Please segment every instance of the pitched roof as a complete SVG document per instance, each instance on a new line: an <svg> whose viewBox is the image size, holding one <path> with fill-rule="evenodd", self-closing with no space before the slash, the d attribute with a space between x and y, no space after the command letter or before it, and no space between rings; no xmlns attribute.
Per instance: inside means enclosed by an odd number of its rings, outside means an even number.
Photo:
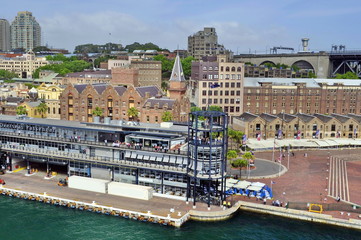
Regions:
<svg viewBox="0 0 361 240"><path fill-rule="evenodd" d="M268 122L270 122L276 119L277 118L278 118L277 116L265 113L262 113L260 116L261 118Z"/></svg>
<svg viewBox="0 0 361 240"><path fill-rule="evenodd" d="M170 81L185 81L184 74L178 53L175 59L173 67L172 72L170 79Z"/></svg>
<svg viewBox="0 0 361 240"><path fill-rule="evenodd" d="M26 104L31 107L33 108L39 106L39 103L40 105L41 101L33 101L31 102L27 102Z"/></svg>
<svg viewBox="0 0 361 240"><path fill-rule="evenodd" d="M296 116L289 114L283 113L279 113L277 116L281 119L282 119L286 122L290 122L296 118Z"/></svg>
<svg viewBox="0 0 361 240"><path fill-rule="evenodd" d="M358 115L349 113L348 115L347 113L347 116L354 119L355 120L360 123L361 121L361 115Z"/></svg>
<svg viewBox="0 0 361 240"><path fill-rule="evenodd" d="M332 120L334 118L332 117L327 115L321 114L312 114L323 122L326 123Z"/></svg>
<svg viewBox="0 0 361 240"><path fill-rule="evenodd" d="M335 114L331 114L332 116L333 117L337 119L338 120L343 123L351 119L350 117L343 115Z"/></svg>
<svg viewBox="0 0 361 240"><path fill-rule="evenodd" d="M122 96L126 90L126 89L128 89L123 86L115 86L114 89L118 94L120 96Z"/></svg>
<svg viewBox="0 0 361 240"><path fill-rule="evenodd" d="M150 108L154 108L156 104L157 106L158 104L158 108L162 108L167 105L167 109L170 110L173 108L173 104L174 104L176 100L162 97L163 98L153 98L155 97L147 99L144 105L144 107L150 106Z"/></svg>
<svg viewBox="0 0 361 240"><path fill-rule="evenodd" d="M88 84L76 84L78 85L74 85L74 88L79 92L77 93L82 93L85 88L86 88Z"/></svg>
<svg viewBox="0 0 361 240"><path fill-rule="evenodd" d="M248 112L245 112L243 113L239 116L235 118L237 118L243 121L248 122L252 121L259 116Z"/></svg>
<svg viewBox="0 0 361 240"><path fill-rule="evenodd" d="M19 103L24 101L24 99L20 97L7 97L6 100L6 102L11 103Z"/></svg>
<svg viewBox="0 0 361 240"><path fill-rule="evenodd" d="M299 113L296 115L300 118L299 119L306 123L311 121L316 117L314 116L301 113Z"/></svg>
<svg viewBox="0 0 361 240"><path fill-rule="evenodd" d="M149 92L150 96L151 97L152 97L156 96L159 92L159 90L157 86L146 86L142 87L137 87L135 88L137 92L138 92L140 96L144 98L147 92Z"/></svg>
<svg viewBox="0 0 361 240"><path fill-rule="evenodd" d="M92 85L94 89L99 93L97 94L102 94L106 88L107 88L108 84L94 84Z"/></svg>

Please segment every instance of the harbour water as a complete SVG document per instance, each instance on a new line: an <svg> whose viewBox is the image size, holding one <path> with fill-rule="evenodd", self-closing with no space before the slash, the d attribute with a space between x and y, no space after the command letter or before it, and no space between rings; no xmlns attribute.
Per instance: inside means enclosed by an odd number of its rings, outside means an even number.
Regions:
<svg viewBox="0 0 361 240"><path fill-rule="evenodd" d="M165 227L158 224L144 223L118 217L104 215L48 205L42 203L22 200L0 195L0 239L4 240L21 239L34 239L41 240L50 239L54 240L61 239L78 239L82 240L103 239L197 239L249 239L266 240L277 239L346 239L350 240L355 239L361 239L361 231L354 230L325 225L287 219L266 215L257 214L245 212L241 212L231 219L227 221L210 223L189 221L180 228L169 227Z"/></svg>

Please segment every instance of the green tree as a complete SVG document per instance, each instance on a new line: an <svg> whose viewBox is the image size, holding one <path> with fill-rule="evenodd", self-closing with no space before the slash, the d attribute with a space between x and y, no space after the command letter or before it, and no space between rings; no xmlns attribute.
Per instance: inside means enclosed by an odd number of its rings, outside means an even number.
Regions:
<svg viewBox="0 0 361 240"><path fill-rule="evenodd" d="M46 103L45 102L41 102L36 108L39 113L40 113L42 118L44 118L44 114L47 113L48 109L48 107Z"/></svg>
<svg viewBox="0 0 361 240"><path fill-rule="evenodd" d="M350 71L349 71L344 74L336 74L336 77L334 78L339 79L359 79L359 78L356 73L354 73Z"/></svg>
<svg viewBox="0 0 361 240"><path fill-rule="evenodd" d="M192 106L190 110L191 112L202 111L201 108L197 107L198 106L194 106L193 107Z"/></svg>
<svg viewBox="0 0 361 240"><path fill-rule="evenodd" d="M128 117L132 120L136 119L138 117L139 113L138 109L134 108L136 107L132 107L127 110Z"/></svg>
<svg viewBox="0 0 361 240"><path fill-rule="evenodd" d="M317 76L314 72L310 71L308 73L308 78L317 78Z"/></svg>
<svg viewBox="0 0 361 240"><path fill-rule="evenodd" d="M34 86L34 88L38 88L38 85L35 85L31 83L26 83L23 85L27 86L28 89L32 89Z"/></svg>
<svg viewBox="0 0 361 240"><path fill-rule="evenodd" d="M162 90L165 91L168 89L168 81L162 81L161 86Z"/></svg>
<svg viewBox="0 0 361 240"><path fill-rule="evenodd" d="M16 109L16 114L19 115L27 115L27 110L25 106L18 106Z"/></svg>
<svg viewBox="0 0 361 240"><path fill-rule="evenodd" d="M91 67L91 63L89 63L83 60L65 60L67 61L63 61L63 63L59 64L50 64L45 66L39 67L41 68L36 69L32 76L35 78L39 78L39 74L41 70L51 70L55 72L61 74L59 75L64 76L68 73L75 72L82 72L83 70ZM59 59L62 59L61 55L58 55ZM50 56L48 57L52 57L54 56Z"/></svg>
<svg viewBox="0 0 361 240"><path fill-rule="evenodd" d="M190 77L191 75L191 71L192 61L193 61L196 59L191 56L189 56L183 59L181 59L181 63L183 68L184 75L186 79Z"/></svg>
<svg viewBox="0 0 361 240"><path fill-rule="evenodd" d="M210 105L208 110L211 111L216 111L223 112L222 107L214 105L211 106Z"/></svg>
<svg viewBox="0 0 361 240"><path fill-rule="evenodd" d="M227 159L232 159L237 158L238 155L236 151L234 150L231 150L227 151Z"/></svg>
<svg viewBox="0 0 361 240"><path fill-rule="evenodd" d="M9 71L1 69L0 70L0 79L9 80L14 79L12 78L16 78L19 76L16 73Z"/></svg>
<svg viewBox="0 0 361 240"><path fill-rule="evenodd" d="M163 111L162 117L162 121L164 122L168 122L172 121L173 117L171 112L167 111L165 111L164 113Z"/></svg>
<svg viewBox="0 0 361 240"><path fill-rule="evenodd" d="M96 107L92 112L92 115L100 117L103 115L103 111L100 107Z"/></svg>
<svg viewBox="0 0 361 240"><path fill-rule="evenodd" d="M232 167L237 168L239 168L240 174L240 179L242 175L242 168L247 166L248 165L248 161L242 158L238 158L238 159L232 161L231 163Z"/></svg>
<svg viewBox="0 0 361 240"><path fill-rule="evenodd" d="M161 61L162 63L162 72L164 72L171 71L172 69L172 65L173 65L171 60L170 60L166 57L163 55L157 55L152 58L156 61Z"/></svg>

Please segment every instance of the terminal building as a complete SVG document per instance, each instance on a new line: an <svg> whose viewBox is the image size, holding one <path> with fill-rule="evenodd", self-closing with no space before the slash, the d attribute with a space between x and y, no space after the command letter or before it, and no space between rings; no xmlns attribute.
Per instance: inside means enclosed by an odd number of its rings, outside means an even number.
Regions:
<svg viewBox="0 0 361 240"><path fill-rule="evenodd" d="M225 113L213 112L198 112L195 116L191 113L189 117L191 127L168 123L157 124L126 122L122 120L113 120L106 124L10 116L2 115L0 121L1 164L11 170L21 167L27 167L28 171L33 168L41 169L47 172L56 171L71 176L79 176L153 187L155 195L166 195L171 198L207 202L211 204L219 204L224 198L223 194L225 186L226 164L225 165L227 117Z"/></svg>

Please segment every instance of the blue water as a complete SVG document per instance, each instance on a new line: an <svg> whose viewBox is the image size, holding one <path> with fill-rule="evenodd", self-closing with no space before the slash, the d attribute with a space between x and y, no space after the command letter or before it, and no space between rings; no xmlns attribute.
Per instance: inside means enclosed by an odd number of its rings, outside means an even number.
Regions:
<svg viewBox="0 0 361 240"><path fill-rule="evenodd" d="M34 239L38 240L77 239L85 240L100 239L119 239L123 240L130 239L195 239L199 240L222 239L250 239L260 240L265 239L269 240L274 239L345 239L350 240L357 239L361 239L361 231L354 230L300 221L295 221L272 216L243 212L240 213L228 221L207 223L189 221L180 228L168 227L162 226L158 224L144 223L119 217L109 216L49 205L42 203L7 197L0 195L0 240Z"/></svg>

